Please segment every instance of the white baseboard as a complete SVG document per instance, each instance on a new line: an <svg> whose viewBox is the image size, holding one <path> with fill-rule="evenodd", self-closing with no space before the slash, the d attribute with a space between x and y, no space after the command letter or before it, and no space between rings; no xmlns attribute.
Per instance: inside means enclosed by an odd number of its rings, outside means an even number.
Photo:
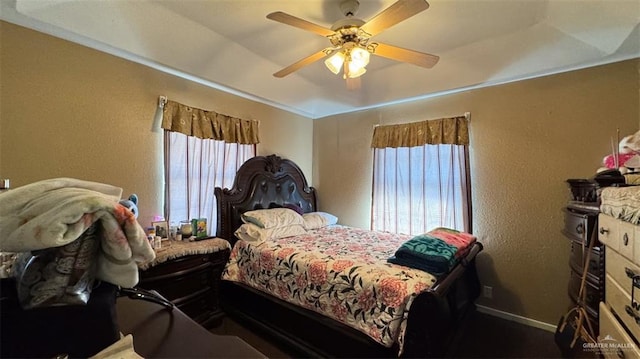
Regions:
<svg viewBox="0 0 640 359"><path fill-rule="evenodd" d="M555 325L532 319L499 310L480 305L476 305L478 311L483 313L501 318L544 330L551 332L555 332L557 326Z"/></svg>

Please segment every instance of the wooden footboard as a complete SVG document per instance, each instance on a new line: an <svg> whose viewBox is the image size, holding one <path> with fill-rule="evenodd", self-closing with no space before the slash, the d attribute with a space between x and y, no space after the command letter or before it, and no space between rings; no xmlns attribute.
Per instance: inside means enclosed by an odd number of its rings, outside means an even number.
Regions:
<svg viewBox="0 0 640 359"><path fill-rule="evenodd" d="M368 336L340 323L309 310L295 306L264 293L235 282L222 281L221 300L224 311L230 316L270 336L292 350L294 354L306 357L358 357L362 358L381 357L397 357L399 349L397 345L387 348L374 341ZM431 290L421 293L414 301L410 309L402 357L441 357L445 355L467 312L475 307L474 302L480 292L480 286L475 266L475 257L482 249L482 244L476 243L462 262L457 266Z"/></svg>
<svg viewBox="0 0 640 359"><path fill-rule="evenodd" d="M397 348L386 348L375 342L367 336L345 325L306 309L298 307L238 283L222 281L221 293L223 309L228 316L269 337L283 346L296 357L320 358L345 357L355 358L392 357L397 356Z"/></svg>
<svg viewBox="0 0 640 359"><path fill-rule="evenodd" d="M480 284L477 274L475 259L476 255L483 249L481 243L476 242L464 260L457 266L430 291L425 291L416 297L409 312L403 357L442 357L449 351L450 345L469 311L475 309L475 301L480 293Z"/></svg>

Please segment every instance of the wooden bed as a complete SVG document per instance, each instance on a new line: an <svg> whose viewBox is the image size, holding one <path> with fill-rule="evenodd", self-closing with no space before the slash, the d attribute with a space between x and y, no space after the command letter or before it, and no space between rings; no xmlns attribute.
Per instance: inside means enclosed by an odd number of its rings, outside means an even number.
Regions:
<svg viewBox="0 0 640 359"><path fill-rule="evenodd" d="M298 355L306 357L397 357L399 349L397 344L387 348L357 330L308 309L299 307L237 282L223 280L221 284L221 304L228 315L272 336L286 345ZM480 294L480 286L475 265L475 257L482 249L482 245L476 241L465 256L446 276L441 276L432 288L420 293L414 300L409 311L402 357L441 357L446 355L467 312L475 308L474 301ZM237 240L233 232L242 225L241 214L250 210L270 208L275 205L297 204L306 212L318 211L315 188L309 186L299 167L293 162L274 155L254 157L243 164L237 173L233 187L229 189L215 188L215 194L218 205L217 236L228 240L233 246Z"/></svg>

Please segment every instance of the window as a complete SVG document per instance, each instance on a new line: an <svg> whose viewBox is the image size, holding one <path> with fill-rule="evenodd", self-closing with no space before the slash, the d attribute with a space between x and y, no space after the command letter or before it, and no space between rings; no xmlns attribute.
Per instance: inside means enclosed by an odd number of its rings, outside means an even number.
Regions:
<svg viewBox="0 0 640 359"><path fill-rule="evenodd" d="M471 231L470 179L468 161L468 137L466 117L453 118L398 125L380 126L375 129L372 145L374 153L371 226L373 230L410 234L424 233L436 227L446 227L467 232Z"/></svg>
<svg viewBox="0 0 640 359"><path fill-rule="evenodd" d="M208 235L216 233L217 205L214 193L214 187L232 187L237 169L248 159L255 156L256 144L239 144L210 139L203 139L177 132L165 131L165 216L171 224L176 225L181 221L197 218L207 218Z"/></svg>

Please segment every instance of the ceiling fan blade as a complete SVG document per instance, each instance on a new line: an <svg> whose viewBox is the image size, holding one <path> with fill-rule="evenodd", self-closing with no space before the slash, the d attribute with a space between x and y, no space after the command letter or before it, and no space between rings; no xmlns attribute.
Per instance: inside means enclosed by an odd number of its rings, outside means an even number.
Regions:
<svg viewBox="0 0 640 359"><path fill-rule="evenodd" d="M429 3L425 0L399 0L375 16L359 28L371 36L373 36L394 25L415 15L429 8Z"/></svg>
<svg viewBox="0 0 640 359"><path fill-rule="evenodd" d="M427 68L432 68L439 60L439 56L393 46L380 43L377 43L373 54L394 60L408 63Z"/></svg>
<svg viewBox="0 0 640 359"><path fill-rule="evenodd" d="M280 11L267 14L267 18L278 22L302 29L308 31L313 32L322 36L330 36L334 34L334 31L316 24L310 22L291 15L285 13Z"/></svg>
<svg viewBox="0 0 640 359"><path fill-rule="evenodd" d="M294 63L273 74L276 77L281 78L287 75L300 69L301 68L321 59L326 56L331 52L326 49L320 51Z"/></svg>

